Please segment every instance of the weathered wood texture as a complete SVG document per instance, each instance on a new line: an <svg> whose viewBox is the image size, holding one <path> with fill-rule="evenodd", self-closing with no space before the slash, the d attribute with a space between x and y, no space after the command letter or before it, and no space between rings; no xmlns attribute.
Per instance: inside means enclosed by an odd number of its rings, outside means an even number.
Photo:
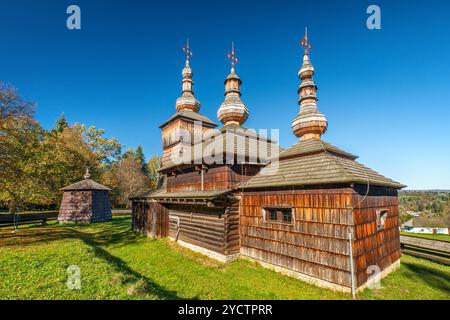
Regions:
<svg viewBox="0 0 450 320"><path fill-rule="evenodd" d="M450 254L450 243L445 241L434 240L421 238L412 236L401 235L400 238L401 245L404 246L404 245L413 246L418 248L422 248L427 250L431 250L445 253Z"/></svg>
<svg viewBox="0 0 450 320"><path fill-rule="evenodd" d="M155 202L139 201L133 201L132 206L132 227L133 231L149 236L157 238L161 238L169 236L169 216L167 208L159 203Z"/></svg>
<svg viewBox="0 0 450 320"><path fill-rule="evenodd" d="M191 145L197 141L202 141L202 136L207 133L212 129L211 125L204 124L204 126L195 126L193 121L188 121L184 119L179 118L174 121L162 129L162 139L163 151L162 162L163 164L171 159L173 152L174 148L181 143L182 140L189 145Z"/></svg>
<svg viewBox="0 0 450 320"><path fill-rule="evenodd" d="M293 188L288 190L247 191L243 193L240 207L241 253L256 259L292 270L337 284L350 287L351 281L349 258L349 251L348 232L352 229L351 202L353 192L352 188L343 188L303 190ZM293 224L264 222L262 211L263 207L278 207L293 207Z"/></svg>
<svg viewBox="0 0 450 320"><path fill-rule="evenodd" d="M97 222L110 221L112 218L112 214L111 205L109 197L109 192L101 190L92 190L92 213L91 222Z"/></svg>
<svg viewBox="0 0 450 320"><path fill-rule="evenodd" d="M355 261L355 273L357 286L363 285L374 272L383 270L399 259L401 255L400 250L400 238L398 214L398 195L395 189L370 186L368 195L366 186L357 186L352 197L352 205L355 209L353 210L354 228L353 254ZM384 228L377 230L377 211L388 210Z"/></svg>
<svg viewBox="0 0 450 320"><path fill-rule="evenodd" d="M84 191L65 191L63 195L58 218L58 222L63 223L86 223L112 220L111 206L108 191L104 190L86 190Z"/></svg>
<svg viewBox="0 0 450 320"><path fill-rule="evenodd" d="M235 188L237 184L253 176L259 172L259 167L252 165L224 165L220 166L213 166L203 171L203 190L213 190L230 189ZM182 174L168 176L167 183L167 192L188 191L197 191L202 190L202 177L201 170L193 167L187 169L183 169Z"/></svg>
<svg viewBox="0 0 450 320"><path fill-rule="evenodd" d="M238 206L237 203L224 210L223 208L209 208L202 206L187 206L169 205L170 229L169 236L177 240L181 240L224 255L229 255L239 253L239 219Z"/></svg>
<svg viewBox="0 0 450 320"><path fill-rule="evenodd" d="M170 223L169 236L177 240L181 240L225 255L226 244L225 239L225 217L224 210L197 206L191 207L185 206L169 205L169 217Z"/></svg>
<svg viewBox="0 0 450 320"><path fill-rule="evenodd" d="M239 229L240 231L239 222L239 203L238 199L234 199L231 205L225 209L225 254L227 255L236 254L240 252L240 236Z"/></svg>
<svg viewBox="0 0 450 320"><path fill-rule="evenodd" d="M244 192L240 206L241 252L248 256L337 284L350 287L351 283L348 233L352 231L352 239L356 286L358 287L365 283L375 270L382 271L400 258L400 248L398 222L398 201L396 189L372 187L367 195L357 188L340 188L299 190L298 189L256 192ZM293 207L293 224L272 223L263 221L262 207ZM388 210L388 215L383 229L377 230L377 210Z"/></svg>

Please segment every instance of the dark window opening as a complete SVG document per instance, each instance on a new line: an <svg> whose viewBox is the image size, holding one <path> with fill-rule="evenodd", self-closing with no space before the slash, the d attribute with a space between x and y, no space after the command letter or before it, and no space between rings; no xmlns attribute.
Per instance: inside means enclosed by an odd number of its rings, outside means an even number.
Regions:
<svg viewBox="0 0 450 320"><path fill-rule="evenodd" d="M384 210L377 210L376 213L377 231L382 230L385 228L385 223L387 218L388 210L386 209L382 209Z"/></svg>
<svg viewBox="0 0 450 320"><path fill-rule="evenodd" d="M264 210L263 208L265 215L265 220L268 222L274 222L291 224L293 222L292 215L292 208L265 208Z"/></svg>

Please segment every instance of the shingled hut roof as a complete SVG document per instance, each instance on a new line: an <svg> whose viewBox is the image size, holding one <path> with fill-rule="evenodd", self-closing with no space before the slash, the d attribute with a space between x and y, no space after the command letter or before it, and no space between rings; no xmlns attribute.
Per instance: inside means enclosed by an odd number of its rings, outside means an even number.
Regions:
<svg viewBox="0 0 450 320"><path fill-rule="evenodd" d="M326 142L316 139L301 141L280 154L280 161L274 162L264 168L256 175L248 180L241 183L239 187L245 189L252 188L273 187L296 186L323 185L328 184L356 183L390 187L398 189L404 188L405 186L397 182L385 177L371 169L355 161L356 157Z"/></svg>
<svg viewBox="0 0 450 320"><path fill-rule="evenodd" d="M111 191L111 189L94 181L90 179L86 179L70 185L59 189L59 190L64 191L71 191L90 190L98 190Z"/></svg>

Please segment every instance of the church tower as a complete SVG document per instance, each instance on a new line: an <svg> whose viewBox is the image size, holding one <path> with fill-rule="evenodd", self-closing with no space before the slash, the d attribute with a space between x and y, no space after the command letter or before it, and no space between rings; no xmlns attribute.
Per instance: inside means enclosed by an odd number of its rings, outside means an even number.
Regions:
<svg viewBox="0 0 450 320"><path fill-rule="evenodd" d="M317 106L317 102L318 100L316 95L317 87L313 79L315 70L309 59L309 54L312 47L308 37L307 30L305 30L305 35L301 42L301 45L304 49L303 63L301 68L298 73L301 83L298 90L300 111L299 113L292 123L292 129L295 135L300 138L301 141L311 139L320 139L322 134L327 130L327 120L324 114L318 111Z"/></svg>
<svg viewBox="0 0 450 320"><path fill-rule="evenodd" d="M232 49L228 56L228 57L231 62L231 71L224 83L225 85L225 98L218 111L217 115L219 119L225 126L232 125L242 126L243 123L247 120L249 113L247 108L240 98L241 94L240 88L242 84L242 82L238 75L235 72L235 65L238 61L237 57L234 50L234 43L232 43Z"/></svg>
<svg viewBox="0 0 450 320"><path fill-rule="evenodd" d="M162 141L163 147L162 166L164 167L166 164L177 161L176 157L182 157L184 149L192 146L195 141L201 141L203 135L218 126L217 124L199 113L200 108L200 104L194 95L194 89L193 72L190 66L190 60L192 56L192 51L189 45L189 40L183 48L186 59L185 66L182 71L182 94L176 101L176 108L177 112L167 121L160 127L162 131Z"/></svg>

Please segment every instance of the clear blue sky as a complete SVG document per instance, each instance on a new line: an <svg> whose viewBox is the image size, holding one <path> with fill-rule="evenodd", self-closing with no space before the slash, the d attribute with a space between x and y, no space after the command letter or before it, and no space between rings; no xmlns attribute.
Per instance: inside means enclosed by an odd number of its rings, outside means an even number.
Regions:
<svg viewBox="0 0 450 320"><path fill-rule="evenodd" d="M216 121L216 112L223 99L223 81L230 69L226 56L233 39L240 62L236 70L243 80L243 98L251 114L246 126L250 128L280 128L281 145L286 147L298 141L289 128L298 110L296 91L299 83L297 76L302 54L299 42L307 25L313 46L311 59L316 69L315 80L319 87L319 109L327 115L330 127L323 139L360 156L360 162L415 189L430 188L450 188L450 5L447 1L191 1L59 0L2 0L0 6L0 79L17 86L24 97L38 104L36 116L45 128L50 128L63 111L69 121L95 125L106 130L108 136L117 137L127 148L142 145L147 157L161 152L159 125L175 112L175 101L181 91L181 71L184 61L181 49L186 38L190 38L194 54L191 64L195 73L195 94L202 104L202 113ZM66 9L69 4L78 4L82 11L82 31L69 31L66 27ZM382 30L366 29L366 9L371 3L381 6Z"/></svg>

